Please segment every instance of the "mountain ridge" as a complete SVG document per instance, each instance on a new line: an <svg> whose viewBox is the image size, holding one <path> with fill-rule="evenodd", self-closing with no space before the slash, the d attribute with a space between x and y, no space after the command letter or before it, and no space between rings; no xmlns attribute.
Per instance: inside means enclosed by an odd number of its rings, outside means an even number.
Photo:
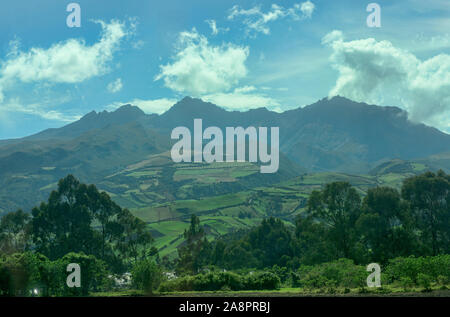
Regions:
<svg viewBox="0 0 450 317"><path fill-rule="evenodd" d="M262 182L268 184L307 172L336 172L352 174L367 174L380 164L397 158L406 162L390 164L394 170L407 170L419 166L429 166L435 169L450 166L450 156L441 154L450 150L450 135L422 124L416 124L409 121L406 112L396 107L383 107L355 102L342 97L324 98L311 105L279 113L262 108L245 111L228 111L216 105L186 96L162 115L146 114L136 106L125 105L113 111L90 112L77 121L57 129L48 129L24 138L0 143L0 212L24 205L29 206L43 198L58 179L70 173L74 174L84 182L101 183L103 187L116 192L125 185L134 187L139 185L129 177L129 167L136 164L141 167L133 170L134 175L142 175L144 182L150 182L156 186L162 182L176 182L162 190L150 200L170 199L170 191L180 190L186 193L200 192L209 193L208 187L223 193L229 190L243 190ZM275 176L262 178L254 173L257 169L251 166L233 167L227 171L221 166L206 172L205 167L197 169L193 166L179 167L165 163L157 168L150 163L145 163L151 156L168 153L175 140L170 139L171 130L178 126L192 127L194 118L203 118L203 127L216 126L223 129L230 126L280 127L280 172ZM191 176L202 170L205 176ZM110 175L119 175L111 182Z"/></svg>

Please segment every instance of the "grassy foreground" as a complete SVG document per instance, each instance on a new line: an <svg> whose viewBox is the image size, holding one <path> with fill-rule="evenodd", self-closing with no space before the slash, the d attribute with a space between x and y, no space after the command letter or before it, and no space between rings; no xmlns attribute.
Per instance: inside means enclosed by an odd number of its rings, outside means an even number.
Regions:
<svg viewBox="0 0 450 317"><path fill-rule="evenodd" d="M405 290L404 288L391 286L386 286L378 288L342 288L322 289L288 288L281 288L277 290L247 291L230 291L178 292L170 292L162 293L156 292L151 295L143 291L135 290L126 290L114 292L104 292L92 293L91 296L96 297L126 297L145 296L168 297L304 297L327 296L336 297L351 296L349 297L372 296L397 297L401 296L412 297L450 297L450 285L445 286L433 286L428 289L418 287Z"/></svg>

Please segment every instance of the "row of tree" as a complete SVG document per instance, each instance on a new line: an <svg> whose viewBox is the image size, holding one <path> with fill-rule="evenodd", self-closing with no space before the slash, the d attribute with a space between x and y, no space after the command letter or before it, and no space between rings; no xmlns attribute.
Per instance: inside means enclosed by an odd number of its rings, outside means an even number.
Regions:
<svg viewBox="0 0 450 317"><path fill-rule="evenodd" d="M151 247L153 239L144 222L131 214L129 210L123 209L111 200L107 193L98 191L95 185L87 185L80 183L72 174L60 180L56 190L52 191L47 201L32 209L31 215L20 210L6 214L0 221L0 254L4 255L24 252L30 250L43 255L52 261L59 259L71 252L92 255L106 263L110 271L120 273L130 268L131 264L156 254L156 249Z"/></svg>
<svg viewBox="0 0 450 317"><path fill-rule="evenodd" d="M320 191L313 191L308 201L306 211L297 217L294 229L290 224L274 218L265 219L260 225L247 232L238 232L209 243L207 239L198 218L193 214L190 227L185 233L186 242L179 250L179 258L175 266L178 274L195 274L207 267L215 266L228 269L253 268L268 268L276 265L295 269L302 265L313 265L332 261L342 258L352 259L355 263L367 264L371 262L386 263L391 259L404 256L433 256L450 253L450 175L440 171L436 173L428 172L405 180L400 191L389 187L378 187L369 189L363 200L355 188L346 182L336 182L328 184Z"/></svg>

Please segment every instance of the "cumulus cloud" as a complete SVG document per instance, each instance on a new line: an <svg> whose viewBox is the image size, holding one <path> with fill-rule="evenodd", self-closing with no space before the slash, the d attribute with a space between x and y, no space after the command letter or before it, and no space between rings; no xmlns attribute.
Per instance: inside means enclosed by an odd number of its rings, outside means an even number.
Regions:
<svg viewBox="0 0 450 317"><path fill-rule="evenodd" d="M130 33L123 22L112 20L109 24L102 21L94 21L102 27L101 36L99 41L90 46L86 44L84 40L72 39L57 43L48 48L44 48L34 47L27 51L20 51L16 44L12 46L12 50L0 64L0 102L4 101L4 92L16 82L27 83L45 82L52 83L69 83L67 84L79 83L90 78L104 74L109 70L108 65L113 58L114 52L119 48L121 40Z"/></svg>
<svg viewBox="0 0 450 317"><path fill-rule="evenodd" d="M300 7L301 12L303 13L305 17L311 18L313 13L315 9L315 5L310 1L305 1L307 2L303 2Z"/></svg>
<svg viewBox="0 0 450 317"><path fill-rule="evenodd" d="M147 114L161 114L170 109L177 101L176 99L160 98L162 99L147 100L137 99L127 102L116 102L106 107L109 110L114 110L125 104L129 104L137 106Z"/></svg>
<svg viewBox="0 0 450 317"><path fill-rule="evenodd" d="M429 124L450 132L450 54L440 54L426 60L421 60L411 53L396 47L389 41L378 41L372 38L349 41L345 41L341 31L334 31L324 36L323 43L329 46L333 51L330 59L335 69L339 72L339 76L334 87L330 92L330 96L339 95L359 101L374 103L394 103L402 107L409 112L411 120Z"/></svg>
<svg viewBox="0 0 450 317"><path fill-rule="evenodd" d="M195 96L227 91L237 84L239 80L247 75L247 68L245 63L249 54L249 48L228 43L217 46L212 45L208 42L207 38L197 32L195 28L190 31L180 33L177 50L172 63L160 66L160 72L155 78L156 81L162 79L166 87L181 93L188 93Z"/></svg>
<svg viewBox="0 0 450 317"><path fill-rule="evenodd" d="M114 81L108 84L107 86L107 90L111 93L116 93L122 90L123 86L121 78L119 78Z"/></svg>
<svg viewBox="0 0 450 317"><path fill-rule="evenodd" d="M246 26L248 35L252 32L257 33L270 34L270 29L268 24L282 18L290 17L295 20L299 20L307 18L311 18L316 6L310 1L306 1L306 2L295 4L290 8L285 8L276 4L272 4L270 10L266 12L262 11L260 6L257 6L250 9L242 9L238 4L232 7L229 12L228 19L232 20L239 17L243 17L243 22Z"/></svg>
<svg viewBox="0 0 450 317"><path fill-rule="evenodd" d="M203 100L213 103L229 110L238 110L240 111L257 108L264 107L273 111L281 112L280 105L278 101L263 94L255 92L256 88L252 86L246 86L242 87L239 87L228 93L218 93L202 96Z"/></svg>

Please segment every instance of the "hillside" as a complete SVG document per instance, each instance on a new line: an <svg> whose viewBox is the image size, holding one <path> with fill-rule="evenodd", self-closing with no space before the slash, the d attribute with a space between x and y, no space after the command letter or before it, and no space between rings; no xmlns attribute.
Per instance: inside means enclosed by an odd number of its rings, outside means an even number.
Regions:
<svg viewBox="0 0 450 317"><path fill-rule="evenodd" d="M185 229L189 227L190 216L193 212L199 217L206 230L207 236L210 240L237 230L248 229L258 224L267 217L272 216L282 219L288 224L292 225L296 216L305 210L308 196L313 190L322 188L325 184L336 181L346 181L351 183L361 195L365 195L368 189L377 186L388 186L400 189L403 180L415 173L391 173L380 175L354 175L332 172L322 172L302 175L270 186L259 186L252 189L229 194L193 199L182 199L133 209L133 214L142 219L148 223L154 237L161 256L175 256L177 248L184 240L183 233Z"/></svg>
<svg viewBox="0 0 450 317"><path fill-rule="evenodd" d="M354 102L344 98L323 99L309 106L280 113L276 113L263 108L242 112L225 110L213 104L186 97L161 115L147 115L137 107L126 105L112 112L90 112L79 120L58 129L49 129L25 138L0 141L0 212L21 208L28 209L46 197L59 178L73 172L83 182L94 183L111 194L126 207L133 208L179 199L204 197L235 192L276 183L307 172L343 172L353 174L368 173L379 164L394 159L410 161L435 169L449 167L449 154L441 154L450 150L450 136L433 128L407 121L407 114L394 107L381 107ZM280 126L280 170L277 174L263 176L257 173L255 164L242 164L238 166L208 166L181 164L173 164L167 154L171 147L170 133L173 128L179 126L192 127L194 118L202 118L204 126L232 127L265 126Z"/></svg>

